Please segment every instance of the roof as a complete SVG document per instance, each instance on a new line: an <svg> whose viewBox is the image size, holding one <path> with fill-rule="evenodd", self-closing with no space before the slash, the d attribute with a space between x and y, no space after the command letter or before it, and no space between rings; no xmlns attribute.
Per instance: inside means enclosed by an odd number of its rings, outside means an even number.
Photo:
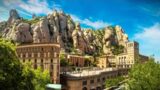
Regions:
<svg viewBox="0 0 160 90"><path fill-rule="evenodd" d="M71 77L81 77L90 76L99 75L104 72L116 71L118 69L116 68L103 68L105 69L101 69L89 70L84 70L80 72L67 72L66 74Z"/></svg>
<svg viewBox="0 0 160 90"><path fill-rule="evenodd" d="M47 83L46 88L55 89L53 90L57 89L55 90L61 90L61 85L59 84L48 84Z"/></svg>
<svg viewBox="0 0 160 90"><path fill-rule="evenodd" d="M60 47L60 45L59 44L49 43L40 43L38 44L26 44L17 46L17 48L32 47L35 46L35 47L40 46L53 46Z"/></svg>

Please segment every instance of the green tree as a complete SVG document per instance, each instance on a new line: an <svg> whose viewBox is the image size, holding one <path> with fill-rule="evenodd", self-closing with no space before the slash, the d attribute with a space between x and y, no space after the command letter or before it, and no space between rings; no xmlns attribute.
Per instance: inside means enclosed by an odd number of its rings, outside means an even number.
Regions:
<svg viewBox="0 0 160 90"><path fill-rule="evenodd" d="M24 85L27 89L28 90L45 90L45 85L49 83L51 83L50 78L49 72L46 70L41 70L43 69L39 67L36 69L30 68L32 67L30 62L26 63L22 66L24 66L23 71L23 75L25 78L25 83L26 81L25 85ZM30 81L29 83L26 82ZM30 88L31 86L32 88L33 89Z"/></svg>
<svg viewBox="0 0 160 90"><path fill-rule="evenodd" d="M35 76L35 77L32 81L34 85L35 89L36 90L45 90L45 85L49 83L51 83L50 78L49 72L46 70L43 71L39 66L38 69L34 70L33 69Z"/></svg>
<svg viewBox="0 0 160 90"><path fill-rule="evenodd" d="M34 90L35 89L35 85L33 83L33 79L35 78L35 74L33 70L32 68L31 70L31 63L25 63L27 64L23 64L22 74L23 78L23 86L24 86L26 90Z"/></svg>
<svg viewBox="0 0 160 90"><path fill-rule="evenodd" d="M116 55L120 54L124 52L124 46L120 45L113 45L113 50L112 51L114 55Z"/></svg>
<svg viewBox="0 0 160 90"><path fill-rule="evenodd" d="M86 66L91 66L91 62L92 63L90 59L89 58L85 58L84 65L84 66L88 67Z"/></svg>
<svg viewBox="0 0 160 90"><path fill-rule="evenodd" d="M8 40L0 39L0 90L22 90L22 89L24 90L25 88L26 83L29 83L30 81L27 82L24 80L29 78L24 77L23 72L23 67L20 63L16 55L15 50L15 45L9 41ZM34 87L30 87L31 90Z"/></svg>
<svg viewBox="0 0 160 90"><path fill-rule="evenodd" d="M0 90L45 90L45 85L48 83L50 83L50 79L48 71L43 71L43 70L39 68L36 70L35 70L31 68L31 64L27 64L27 63L23 65L19 62L18 58L15 52L15 45L9 41L8 40L0 39Z"/></svg>
<svg viewBox="0 0 160 90"><path fill-rule="evenodd" d="M141 63L134 65L134 66L131 70L129 74L129 80L127 81L128 89L131 90L160 90L160 64L153 61L155 60L152 59L147 62L148 63L140 64Z"/></svg>
<svg viewBox="0 0 160 90"><path fill-rule="evenodd" d="M69 62L67 62L65 55L66 54L60 54L60 66L66 67L64 66L69 66Z"/></svg>
<svg viewBox="0 0 160 90"><path fill-rule="evenodd" d="M105 87L106 85L106 88L114 86L117 86L120 82L124 80L125 78L121 76L119 76L119 77L107 79L106 82Z"/></svg>

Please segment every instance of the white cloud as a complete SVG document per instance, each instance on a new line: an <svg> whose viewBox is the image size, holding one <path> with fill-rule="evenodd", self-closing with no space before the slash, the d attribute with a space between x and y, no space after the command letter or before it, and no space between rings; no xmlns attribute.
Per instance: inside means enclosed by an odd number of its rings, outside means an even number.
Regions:
<svg viewBox="0 0 160 90"><path fill-rule="evenodd" d="M147 55L151 55L154 54L156 59L160 60L160 23L155 23L155 24L147 28L143 28L139 29L142 31L137 33L136 33L134 37L135 40L139 41L140 45L141 52Z"/></svg>
<svg viewBox="0 0 160 90"><path fill-rule="evenodd" d="M38 14L47 14L51 12L53 11L49 8L48 9L48 5L46 1L45 0L41 1L37 0L30 0L26 3L22 3L18 6L28 12Z"/></svg>
<svg viewBox="0 0 160 90"><path fill-rule="evenodd" d="M53 11L49 8L48 9L49 6L46 0L40 0L42 1L38 0L29 0L25 2L21 0L15 0L17 1L9 0L4 0L4 5L8 7L15 8L21 8L21 9L26 11L27 12L33 14L31 13L40 14L47 14L51 12Z"/></svg>
<svg viewBox="0 0 160 90"><path fill-rule="evenodd" d="M3 2L6 8L13 9L11 8L21 9L18 11L22 11L20 13L27 15L35 13L36 14L48 14L52 12L52 9L51 8L59 10L61 10L60 7L60 5L59 5L54 2L51 3L53 3L52 7L48 5L50 4L47 3L47 0L29 0L25 2L21 0L4 0Z"/></svg>
<svg viewBox="0 0 160 90"><path fill-rule="evenodd" d="M92 27L96 29L105 27L112 24L105 22L101 20L96 21L92 21L89 19L82 19L75 15L71 14L72 19L77 22L81 22L79 23L84 24L88 26Z"/></svg>
<svg viewBox="0 0 160 90"><path fill-rule="evenodd" d="M53 3L51 6L48 4L47 0L30 0L26 1L20 0L3 0L3 6L0 6L0 9L1 15L0 19L4 20L8 20L7 19L9 15L9 10L12 9L17 9L17 10L21 15L25 15L26 16L31 17L33 13L38 15L40 14L44 14L44 15L48 14L52 12L52 9L62 10L60 8L61 6L57 4L53 1L50 2ZM2 18L2 16L4 17L6 18Z"/></svg>
<svg viewBox="0 0 160 90"><path fill-rule="evenodd" d="M50 2L53 3L52 7L48 5L50 4L47 3L47 0L29 0L25 2L21 0L4 0L3 2L6 9L8 9L4 11L8 11L13 8L16 8L19 13L23 15L25 15L29 17L32 17L30 16L34 13L38 15L39 14L48 14L52 12L53 10L51 9L55 9L60 11L61 10L61 6L57 4L53 1ZM102 28L106 26L110 25L110 24L101 20L94 21L90 20L92 19L91 17L84 19L79 18L78 16L74 15L71 14L71 18L72 17L74 21L79 22L82 24L92 27L95 29ZM5 14L7 13L9 12L5 12Z"/></svg>

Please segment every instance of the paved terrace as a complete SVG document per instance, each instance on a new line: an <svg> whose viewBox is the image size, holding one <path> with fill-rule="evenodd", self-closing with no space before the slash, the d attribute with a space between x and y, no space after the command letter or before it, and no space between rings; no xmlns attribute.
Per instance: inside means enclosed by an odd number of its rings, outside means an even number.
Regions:
<svg viewBox="0 0 160 90"><path fill-rule="evenodd" d="M103 73L114 71L117 71L119 69L115 68L106 68L102 69L96 68L91 69L93 70L86 70L71 72L66 72L66 75L72 77L83 77L90 76L99 75Z"/></svg>

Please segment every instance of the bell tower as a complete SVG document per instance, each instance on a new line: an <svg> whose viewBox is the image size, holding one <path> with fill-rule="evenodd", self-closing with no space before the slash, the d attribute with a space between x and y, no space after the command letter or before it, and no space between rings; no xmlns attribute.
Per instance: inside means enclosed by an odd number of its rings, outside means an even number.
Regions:
<svg viewBox="0 0 160 90"><path fill-rule="evenodd" d="M139 46L138 42L132 41L134 42L128 42L127 45L127 49L128 59L134 64L137 59L138 61L139 57Z"/></svg>

